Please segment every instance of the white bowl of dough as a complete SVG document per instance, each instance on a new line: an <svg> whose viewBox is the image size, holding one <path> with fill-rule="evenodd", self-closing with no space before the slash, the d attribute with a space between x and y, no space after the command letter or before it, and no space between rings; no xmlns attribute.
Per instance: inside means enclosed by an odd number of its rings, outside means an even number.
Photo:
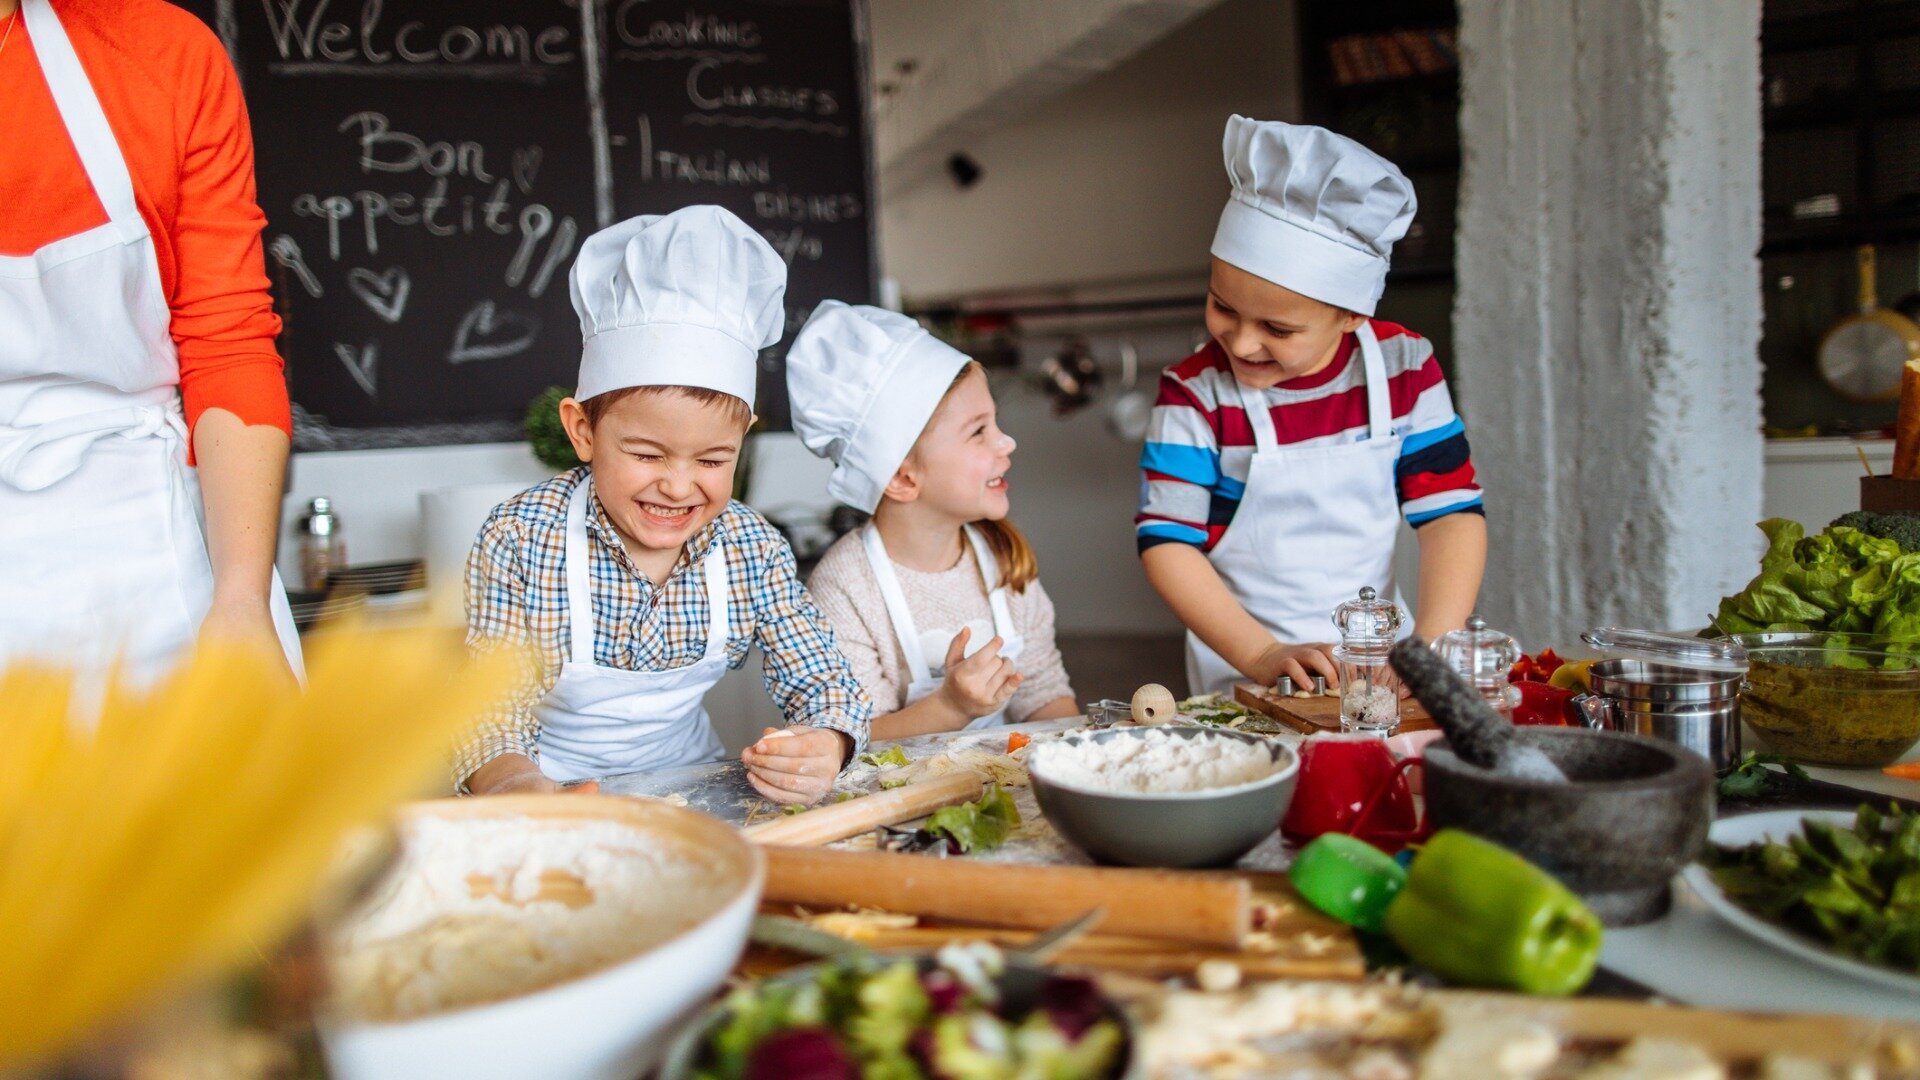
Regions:
<svg viewBox="0 0 1920 1080"><path fill-rule="evenodd" d="M441 1076L475 1080L632 1080L662 1047L666 1027L695 1011L717 989L743 950L764 883L764 856L735 830L703 814L659 803L611 796L569 795L447 800L412 805L400 816L400 862L353 915L326 931L323 949L333 990L318 1027L331 1074L339 1080L411 1080Z"/></svg>
<svg viewBox="0 0 1920 1080"><path fill-rule="evenodd" d="M1026 763L1037 803L1054 829L1097 861L1135 866L1198 867L1231 865L1275 830L1291 799L1299 763L1297 754L1285 743L1232 731L1194 726L1159 725L1072 734L1034 747Z"/></svg>

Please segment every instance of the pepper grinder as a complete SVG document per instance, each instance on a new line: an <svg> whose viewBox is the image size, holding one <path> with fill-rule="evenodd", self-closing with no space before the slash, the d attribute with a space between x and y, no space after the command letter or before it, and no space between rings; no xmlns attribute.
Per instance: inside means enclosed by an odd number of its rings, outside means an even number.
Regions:
<svg viewBox="0 0 1920 1080"><path fill-rule="evenodd" d="M1523 653L1517 641L1509 635L1489 628L1484 618L1476 613L1468 618L1464 628L1443 634L1434 644L1434 649L1452 670L1474 687L1488 704L1510 723L1520 696L1519 691L1508 679L1508 672Z"/></svg>
<svg viewBox="0 0 1920 1080"><path fill-rule="evenodd" d="M1342 730L1386 736L1399 724L1399 677L1389 665L1389 655L1405 618L1396 604L1380 598L1373 587L1362 587L1357 598L1338 605L1331 617L1342 636L1332 655L1339 668Z"/></svg>
<svg viewBox="0 0 1920 1080"><path fill-rule="evenodd" d="M339 516L332 510L329 498L316 497L310 501L306 514L300 519L298 543L302 585L306 591L317 593L326 591L331 575L346 566L346 549Z"/></svg>

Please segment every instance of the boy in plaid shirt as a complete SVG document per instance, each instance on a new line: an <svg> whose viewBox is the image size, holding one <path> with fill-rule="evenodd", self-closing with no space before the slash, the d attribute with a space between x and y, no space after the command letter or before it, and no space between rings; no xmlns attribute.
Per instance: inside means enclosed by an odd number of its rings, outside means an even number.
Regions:
<svg viewBox="0 0 1920 1080"><path fill-rule="evenodd" d="M662 217L636 217L588 238L572 271L571 290L585 340L578 390L560 406L561 418L584 465L541 484L497 507L482 529L467 566L468 639L471 645L529 647L540 670L466 741L456 763L456 780L470 792L545 791L607 775L718 760L724 753L701 703L704 693L758 641L765 655L767 690L790 722L742 752L750 781L767 799L788 803L816 802L867 737L871 706L798 578L792 553L782 536L753 510L729 499L738 454L749 425L759 350L777 342L783 325L784 263L757 233L721 208L696 205Z"/></svg>

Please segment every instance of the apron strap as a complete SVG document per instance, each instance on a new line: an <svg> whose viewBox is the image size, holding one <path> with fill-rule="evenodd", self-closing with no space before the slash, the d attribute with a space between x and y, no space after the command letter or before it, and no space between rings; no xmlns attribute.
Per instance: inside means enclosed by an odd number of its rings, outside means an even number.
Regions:
<svg viewBox="0 0 1920 1080"><path fill-rule="evenodd" d="M1000 582L998 563L984 537L973 525L966 525L964 531L974 554L981 574L986 586L996 634L1002 638L1003 643L1013 640L1014 630L1006 595L1006 586Z"/></svg>
<svg viewBox="0 0 1920 1080"><path fill-rule="evenodd" d="M148 228L139 214L130 172L99 101L65 31L48 0L23 0L20 11L28 27L45 80L90 182L117 232L127 241L148 236Z"/></svg>
<svg viewBox="0 0 1920 1080"><path fill-rule="evenodd" d="M581 478L569 500L565 552L565 574L567 585L569 619L570 661L577 664L592 665L595 628L592 609L590 554L586 529L586 515L591 493L592 475L590 471Z"/></svg>
<svg viewBox="0 0 1920 1080"><path fill-rule="evenodd" d="M1362 323L1356 332L1364 364L1369 420L1369 439L1385 439L1391 435L1391 407L1390 390L1385 368L1383 352L1369 320Z"/></svg>
<svg viewBox="0 0 1920 1080"><path fill-rule="evenodd" d="M40 491L66 478L79 469L83 457L96 441L114 436L136 439L156 436L185 444L187 429L177 403L166 405L131 405L78 414L24 428L0 427L0 483L22 491Z"/></svg>
<svg viewBox="0 0 1920 1080"><path fill-rule="evenodd" d="M1238 389L1240 400L1255 438L1255 449L1258 454L1278 449L1277 434L1270 409L1262 391L1248 388L1229 372L1228 377Z"/></svg>
<svg viewBox="0 0 1920 1080"><path fill-rule="evenodd" d="M911 682L926 682L932 675L921 647L919 635L898 580L876 527L870 523L862 529L862 539L868 560L880 589L889 617L906 661Z"/></svg>
<svg viewBox="0 0 1920 1080"><path fill-rule="evenodd" d="M730 585L728 562L724 546L716 536L704 561L707 595L709 606L709 622L704 662L725 656L728 646Z"/></svg>

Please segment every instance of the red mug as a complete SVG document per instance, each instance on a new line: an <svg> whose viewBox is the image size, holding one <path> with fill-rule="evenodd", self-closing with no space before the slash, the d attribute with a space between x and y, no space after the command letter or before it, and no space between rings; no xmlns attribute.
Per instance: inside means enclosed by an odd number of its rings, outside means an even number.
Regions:
<svg viewBox="0 0 1920 1080"><path fill-rule="evenodd" d="M1391 852L1422 838L1425 832L1407 778L1407 771L1421 762L1417 757L1396 762L1382 739L1372 736L1328 735L1310 737L1301 747L1301 763L1292 802L1280 825L1284 838L1298 845L1326 832L1348 833Z"/></svg>

